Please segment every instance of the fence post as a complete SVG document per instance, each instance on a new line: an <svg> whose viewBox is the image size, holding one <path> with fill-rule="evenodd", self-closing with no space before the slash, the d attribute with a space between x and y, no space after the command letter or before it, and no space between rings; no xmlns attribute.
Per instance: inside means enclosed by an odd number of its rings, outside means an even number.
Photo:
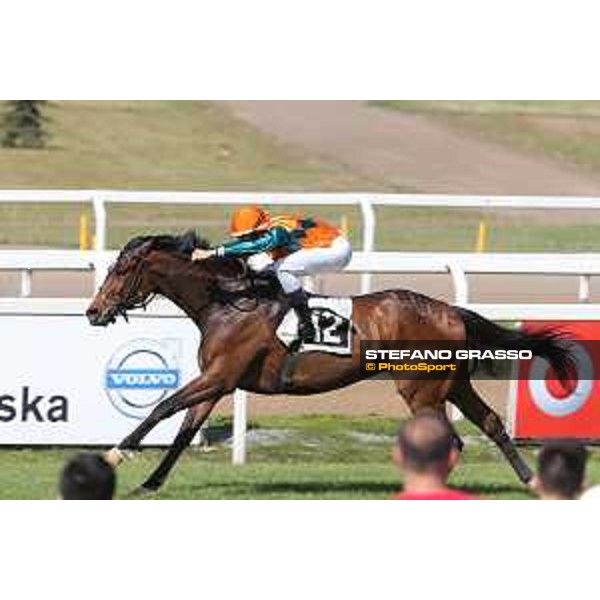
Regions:
<svg viewBox="0 0 600 600"><path fill-rule="evenodd" d="M105 255L106 247L106 234L107 224L106 209L104 201L98 191L94 191L91 198L94 213L95 227L94 247L95 255L94 263L95 273L95 288L98 289L101 285L105 278L107 268Z"/></svg>
<svg viewBox="0 0 600 600"><path fill-rule="evenodd" d="M581 275L579 279L578 298L578 302L589 302L590 296L590 279L591 279L589 275Z"/></svg>
<svg viewBox="0 0 600 600"><path fill-rule="evenodd" d="M464 305L468 303L468 282L464 270L457 263L451 262L447 267L453 279L455 296L455 304L460 305Z"/></svg>
<svg viewBox="0 0 600 600"><path fill-rule="evenodd" d="M233 431L232 454L232 464L239 465L246 463L246 442L247 420L247 392L237 389L233 393Z"/></svg>
<svg viewBox="0 0 600 600"><path fill-rule="evenodd" d="M31 269L26 269L21 272L21 282L20 297L31 297L32 281L32 273Z"/></svg>
<svg viewBox="0 0 600 600"><path fill-rule="evenodd" d="M368 254L374 251L375 242L375 238L376 218L374 209L370 200L366 199L361 199L360 206L363 223L363 228L362 232L363 240L363 252ZM372 276L370 272L366 272L361 275L361 281L360 290L361 294L366 294L370 292L371 288L371 280Z"/></svg>

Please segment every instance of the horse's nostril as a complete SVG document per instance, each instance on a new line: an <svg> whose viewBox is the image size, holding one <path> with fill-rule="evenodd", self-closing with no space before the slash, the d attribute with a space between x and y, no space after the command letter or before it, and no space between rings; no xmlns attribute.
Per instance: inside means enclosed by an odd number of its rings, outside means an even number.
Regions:
<svg viewBox="0 0 600 600"><path fill-rule="evenodd" d="M90 307L86 312L86 316L91 324L95 324L98 320L100 313L98 309L94 307Z"/></svg>

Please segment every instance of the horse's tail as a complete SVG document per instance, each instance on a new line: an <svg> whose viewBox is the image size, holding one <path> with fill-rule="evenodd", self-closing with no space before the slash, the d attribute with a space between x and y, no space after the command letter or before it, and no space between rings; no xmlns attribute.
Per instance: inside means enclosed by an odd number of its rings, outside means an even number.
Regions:
<svg viewBox="0 0 600 600"><path fill-rule="evenodd" d="M504 328L467 309L455 307L463 320L466 330L466 338L469 349L482 350L529 350L536 356L546 359L554 370L564 387L568 385L568 381L576 378L576 363L571 346L566 340L564 332L556 328L545 328L536 332L528 332ZM493 374L493 361L485 358L482 362L488 373Z"/></svg>

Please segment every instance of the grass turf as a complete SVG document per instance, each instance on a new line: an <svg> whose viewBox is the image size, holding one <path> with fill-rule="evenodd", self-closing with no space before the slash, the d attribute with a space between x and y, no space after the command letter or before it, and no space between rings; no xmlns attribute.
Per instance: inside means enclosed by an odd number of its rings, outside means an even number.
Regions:
<svg viewBox="0 0 600 600"><path fill-rule="evenodd" d="M0 188L72 188L222 190L232 191L244 189L288 191L326 188L331 190L355 188L368 182L337 163L315 158L281 144L231 115L227 109L215 103L198 101L65 101L49 103L47 128L50 135L48 147L42 150L0 149Z"/></svg>
<svg viewBox="0 0 600 600"><path fill-rule="evenodd" d="M224 107L208 102L67 102L49 103L50 146L45 150L0 150L0 187L25 187L223 190L322 191L391 191L384 185L349 171L346 167L292 150L232 116ZM583 212L564 219L543 211L518 212L504 211L405 209L386 207L377 209L378 250L444 251L472 251L481 219L489 223L489 251L600 251L600 239L596 234L598 215ZM138 205L109 207L109 247L120 248L133 235L181 231L194 226L215 242L225 236L230 208L219 206L206 207ZM0 204L0 245L77 247L79 214L87 214L89 224L94 224L89 206L36 204L30 205ZM600 115L600 102L568 102L548 103L532 101L491 102L439 102L391 101L384 104L402 110L427 111L442 118L481 118L490 122L523 115L541 117L569 114ZM340 224L341 215L338 207L303 207L288 207L291 212L313 213ZM358 209L344 209L353 243L360 244L360 217Z"/></svg>
<svg viewBox="0 0 600 600"><path fill-rule="evenodd" d="M381 417L304 416L264 417L251 423L249 463L241 468L230 465L230 448L224 441L230 430L230 422L222 417L213 419L208 431L212 452L197 449L188 450L162 491L151 498L160 499L386 499L399 488L399 476L390 461L390 450L397 424L395 420ZM470 425L463 423L459 427L467 443L462 461L450 482L483 498L511 499L530 498L529 493L518 481L497 450ZM74 453L75 449L2 449L0 453L0 499L48 499L56 497L57 478L65 459ZM157 450L146 450L119 470L119 498L125 498L154 468L162 453ZM600 453L593 451L588 470L589 482L600 483ZM533 451L524 450L528 463L533 464Z"/></svg>
<svg viewBox="0 0 600 600"><path fill-rule="evenodd" d="M379 101L374 104L403 112L422 113L441 120L454 128L476 134L486 139L571 164L587 172L600 173L600 101L514 101Z"/></svg>
<svg viewBox="0 0 600 600"><path fill-rule="evenodd" d="M48 108L49 146L44 150L0 149L0 188L68 188L258 191L331 191L385 188L335 162L311 156L286 146L231 115L226 108L212 102L152 101L69 101L49 103ZM91 224L93 220L88 206L35 204L31 205L0 204L0 244L77 247L79 215L86 214ZM110 244L118 248L130 237L141 232L170 231L196 226L214 236L223 234L227 218L223 207L122 206L109 210ZM339 220L336 210L328 210L324 215Z"/></svg>
<svg viewBox="0 0 600 600"><path fill-rule="evenodd" d="M565 211L530 211L526 212L435 209L413 209L382 207L377 209L377 230L376 249L384 251L472 251L475 246L479 224L483 219L488 225L487 250L501 252L569 252L600 251L600 238L597 233L600 225L600 216L590 211L578 211L577 217L568 214L561 218ZM215 243L226 238L229 208L221 207L152 206L136 205L136 207L118 207L109 209L109 247L119 249L131 238L139 234L178 233L192 227ZM89 224L94 222L87 206L33 205L0 205L0 245L35 246L66 248L76 248L78 244L78 214L87 214ZM335 207L314 207L304 205L296 207L286 207L287 212L315 215L341 226L341 215ZM345 213L349 227L349 236L356 249L361 248L361 217L355 208L348 208Z"/></svg>
<svg viewBox="0 0 600 600"><path fill-rule="evenodd" d="M557 100L436 100L388 100L384 101L374 101L373 104L409 112L437 113L442 112L458 114L512 114L558 116L583 116L600 117L600 101Z"/></svg>

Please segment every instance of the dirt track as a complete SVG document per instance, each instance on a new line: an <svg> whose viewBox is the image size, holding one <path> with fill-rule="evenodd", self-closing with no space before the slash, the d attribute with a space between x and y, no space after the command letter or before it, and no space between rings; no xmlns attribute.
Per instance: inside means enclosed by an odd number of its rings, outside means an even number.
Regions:
<svg viewBox="0 0 600 600"><path fill-rule="evenodd" d="M600 181L548 160L531 156L457 132L423 115L404 114L369 105L361 101L228 101L228 105L236 115L287 144L300 147L314 154L328 157L378 181L402 189L413 189L420 192L469 194L600 195Z"/></svg>

